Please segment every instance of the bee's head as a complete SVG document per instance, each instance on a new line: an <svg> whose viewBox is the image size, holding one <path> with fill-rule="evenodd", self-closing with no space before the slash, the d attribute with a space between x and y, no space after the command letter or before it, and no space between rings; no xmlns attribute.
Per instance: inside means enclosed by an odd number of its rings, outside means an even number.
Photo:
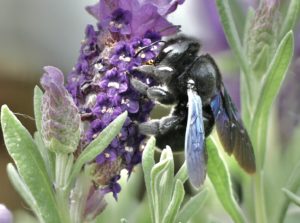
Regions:
<svg viewBox="0 0 300 223"><path fill-rule="evenodd" d="M200 49L200 44L198 40L188 37L181 35L174 38L166 41L165 45L162 48L155 62L156 64L161 63L165 63L171 65L176 65L185 66L189 64L194 60L197 55L197 54Z"/></svg>

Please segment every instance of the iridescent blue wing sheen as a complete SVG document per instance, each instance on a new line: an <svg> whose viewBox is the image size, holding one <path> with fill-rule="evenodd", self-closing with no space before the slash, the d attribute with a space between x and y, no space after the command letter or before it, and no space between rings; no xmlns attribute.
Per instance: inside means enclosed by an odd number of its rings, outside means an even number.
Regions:
<svg viewBox="0 0 300 223"><path fill-rule="evenodd" d="M237 110L225 88L222 83L220 90L216 96L212 99L211 103L211 107L214 114L216 127L219 138L225 150L229 155L233 154L239 164L246 172L250 173L254 173L256 170L255 157L252 145L248 134L242 123Z"/></svg>
<svg viewBox="0 0 300 223"><path fill-rule="evenodd" d="M185 140L185 157L187 165L188 173L190 181L192 185L198 188L202 185L205 179L206 173L206 166L207 156L205 148L205 137L203 120L202 111L202 102L200 96L196 92L191 89L188 89L188 114L186 131Z"/></svg>

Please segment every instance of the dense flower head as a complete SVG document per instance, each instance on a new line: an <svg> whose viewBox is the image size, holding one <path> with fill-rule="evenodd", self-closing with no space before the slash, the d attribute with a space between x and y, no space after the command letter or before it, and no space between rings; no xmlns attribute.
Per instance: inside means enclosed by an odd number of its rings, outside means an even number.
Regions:
<svg viewBox="0 0 300 223"><path fill-rule="evenodd" d="M150 86L154 84L153 80L132 69L138 66L148 63L155 59L159 51L159 44L153 43L165 35L175 34L179 28L166 21L165 16L176 9L177 5L184 2L180 0L176 1L166 0L157 1L139 0L103 0L93 6L87 7L88 12L98 20L97 26L87 25L85 38L82 42L80 53L77 63L68 77L67 87L80 111L84 125L84 134L81 141L79 151L84 149L105 127L124 111L128 111L128 116L120 133L112 142L105 151L97 156L94 164L93 178L95 183L105 192L113 192L114 197L117 198L117 194L121 189L118 183L120 171L125 168L131 173L134 166L141 162L142 143L144 136L138 133L137 124L147 120L154 105L152 101L139 94L130 84L130 78L137 78Z"/></svg>

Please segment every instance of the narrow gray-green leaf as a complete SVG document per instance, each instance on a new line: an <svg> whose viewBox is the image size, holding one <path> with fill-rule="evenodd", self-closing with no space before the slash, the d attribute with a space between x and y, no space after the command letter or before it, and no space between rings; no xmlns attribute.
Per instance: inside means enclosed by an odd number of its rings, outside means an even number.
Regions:
<svg viewBox="0 0 300 223"><path fill-rule="evenodd" d="M251 135L254 136L254 142L258 142L258 138L260 134L260 131L258 131L261 121L267 121L271 106L273 103L280 89L282 83L286 75L289 66L292 59L294 48L294 44L293 31L289 31L280 43L265 75L265 78L262 87L261 91L260 96L256 105L251 128ZM264 150L262 147L259 155L263 163L264 157ZM261 167L263 164L261 162ZM265 131L265 129L262 130Z"/></svg>
<svg viewBox="0 0 300 223"><path fill-rule="evenodd" d="M291 0L288 10L284 18L284 21L282 27L280 31L280 37L284 37L288 31L292 30L294 27L298 18L300 7L300 1L298 0Z"/></svg>
<svg viewBox="0 0 300 223"><path fill-rule="evenodd" d="M194 215L202 208L206 201L208 196L208 190L206 189L203 190L198 193L198 194L191 198L190 199L181 209L178 214L175 221L176 223L179 222L188 222L190 218Z"/></svg>
<svg viewBox="0 0 300 223"><path fill-rule="evenodd" d="M185 183L185 182L188 178L188 176L186 162L183 163L183 164L176 174L174 178L175 183L177 181L175 180L179 180L184 183Z"/></svg>
<svg viewBox="0 0 300 223"><path fill-rule="evenodd" d="M240 83L240 95L242 100L241 101L242 119L247 128L249 126L250 108L251 101L250 94L252 95L252 92L248 92L250 91L250 85L253 83L248 81L252 81L251 80L249 72L248 74L241 72ZM245 26L243 40L243 45L244 49L248 48L247 44L249 37L251 24L254 18L255 12L255 11L251 6L248 10ZM249 52L245 52L246 56Z"/></svg>
<svg viewBox="0 0 300 223"><path fill-rule="evenodd" d="M51 181L53 182L54 178L55 166L55 158L54 156L55 154L46 148L42 139L41 136L40 131L39 133L38 131L34 133L34 140L40 152L46 166L47 171Z"/></svg>
<svg viewBox="0 0 300 223"><path fill-rule="evenodd" d="M231 217L233 221L237 223L246 222L245 217L244 217L240 208L235 200L232 192L231 183L228 171L223 160L220 156L213 140L209 137L206 141L206 147L208 155L207 172L210 179L213 185L217 195L224 208Z"/></svg>
<svg viewBox="0 0 300 223"><path fill-rule="evenodd" d="M39 133L41 133L42 113L41 108L42 103L42 99L43 93L41 89L37 86L35 86L34 91L34 111L35 121L36 127Z"/></svg>
<svg viewBox="0 0 300 223"><path fill-rule="evenodd" d="M249 66L245 56L237 30L236 26L233 19L231 10L229 5L228 0L216 0L216 2L221 22L223 26L224 31L226 35L227 40L230 46L238 60L244 73L249 75Z"/></svg>
<svg viewBox="0 0 300 223"><path fill-rule="evenodd" d="M177 180L175 186L172 198L166 211L163 219L162 223L173 223L175 219L183 200L185 193L184 189L183 184L180 180Z"/></svg>
<svg viewBox="0 0 300 223"><path fill-rule="evenodd" d="M72 183L82 168L84 164L96 158L96 156L100 154L111 142L119 133L127 117L127 111L120 115L103 130L83 151L78 158L75 163L70 177L70 181L71 185Z"/></svg>
<svg viewBox="0 0 300 223"><path fill-rule="evenodd" d="M282 189L282 190L287 197L294 203L298 206L300 206L300 197L295 194L287 189L285 188Z"/></svg>
<svg viewBox="0 0 300 223"><path fill-rule="evenodd" d="M286 185L283 187L290 191L292 192L296 192L300 185L300 160L294 168L288 179ZM279 219L279 222L283 222L285 216L289 205L289 201L286 196L285 199L279 201L279 203L277 205L281 208L277 209L280 210L278 213L274 213L279 216L278 217L274 219Z"/></svg>
<svg viewBox="0 0 300 223"><path fill-rule="evenodd" d="M52 183L50 182L48 174L39 151L30 134L9 109L6 105L3 105L1 111L1 122L5 145L10 155L13 159L22 178L28 187L36 201L38 205L40 214L45 223L61 222L53 192Z"/></svg>
<svg viewBox="0 0 300 223"><path fill-rule="evenodd" d="M174 163L172 151L170 147L168 145L167 148L166 148L162 151L161 158L164 157L164 159L169 161L167 165L167 167L162 176L160 179L160 189L161 207L165 210L168 206L171 199L172 194L174 187L175 181L173 180L174 178Z"/></svg>
<svg viewBox="0 0 300 223"><path fill-rule="evenodd" d="M286 34L286 35L282 40L279 45L274 56L272 61L265 76L265 78L262 87L261 93L257 104L255 113L253 126L257 127L257 123L260 117L264 114L268 113L270 108L272 104L275 99L275 97L278 93L281 85L284 79L286 74L293 55L294 43L293 32L291 31Z"/></svg>
<svg viewBox="0 0 300 223"><path fill-rule="evenodd" d="M24 182L20 175L19 175L17 171L12 163L8 163L7 166L7 173L10 180L15 189L24 200L34 212L35 213L36 213L40 221L43 221L42 217L40 215L36 200L35 199L27 186Z"/></svg>
<svg viewBox="0 0 300 223"><path fill-rule="evenodd" d="M155 164L151 171L151 195L153 203L154 210L154 214L155 220L156 223L161 222L164 211L165 211L163 206L161 202L161 195L162 197L161 188L161 179L163 176L169 165L170 160L163 160L156 164Z"/></svg>
<svg viewBox="0 0 300 223"><path fill-rule="evenodd" d="M154 221L154 209L152 197L151 192L151 171L155 163L154 158L154 149L156 141L154 137L151 137L148 141L145 148L143 152L142 159L142 164L144 175L144 177L149 203L152 220L153 223Z"/></svg>

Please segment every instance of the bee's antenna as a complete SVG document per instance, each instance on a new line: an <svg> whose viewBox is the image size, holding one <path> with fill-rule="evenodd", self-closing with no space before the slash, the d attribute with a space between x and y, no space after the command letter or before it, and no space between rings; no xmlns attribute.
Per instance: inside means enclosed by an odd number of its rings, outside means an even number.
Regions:
<svg viewBox="0 0 300 223"><path fill-rule="evenodd" d="M140 53L146 49L147 49L153 46L154 45L158 44L156 43L162 43L160 42L165 43L167 42L162 40L161 40L157 40L159 41L156 41L147 46L141 48L134 56L135 57L137 57Z"/></svg>
<svg viewBox="0 0 300 223"><path fill-rule="evenodd" d="M181 25L171 25L173 26L169 26L157 32L160 34L172 28L177 28L177 32L179 32L181 28Z"/></svg>

